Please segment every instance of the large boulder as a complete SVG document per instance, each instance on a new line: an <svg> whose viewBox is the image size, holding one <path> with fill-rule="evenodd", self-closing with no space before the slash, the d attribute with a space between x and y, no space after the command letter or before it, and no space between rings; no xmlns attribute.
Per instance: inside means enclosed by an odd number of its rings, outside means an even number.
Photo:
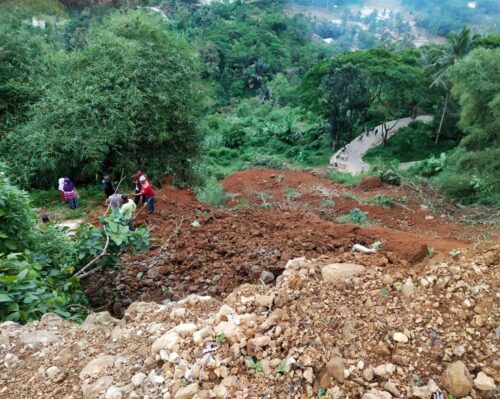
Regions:
<svg viewBox="0 0 500 399"><path fill-rule="evenodd" d="M457 397L461 397L469 394L472 388L473 384L472 377L464 363L461 361L456 361L453 363L449 364L445 371L443 375L443 381L444 385L449 392L453 395Z"/></svg>
<svg viewBox="0 0 500 399"><path fill-rule="evenodd" d="M352 263L335 263L324 266L321 270L322 277L324 281L331 282L339 281L344 279L358 275L364 272L365 268L364 266Z"/></svg>

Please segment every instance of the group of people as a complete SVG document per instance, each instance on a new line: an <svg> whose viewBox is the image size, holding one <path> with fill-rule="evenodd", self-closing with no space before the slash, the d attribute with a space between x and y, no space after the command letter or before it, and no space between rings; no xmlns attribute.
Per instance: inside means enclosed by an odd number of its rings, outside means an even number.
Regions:
<svg viewBox="0 0 500 399"><path fill-rule="evenodd" d="M134 200L130 199L127 195L117 193L112 183L110 176L104 176L103 183L104 190L107 198L105 203L113 210L119 209L120 212L126 221L130 229L134 231L133 216L142 199L142 203L147 207L147 213L151 215L154 211L155 194L153 189L145 174L140 169L132 176L132 180L135 186L134 193L133 192Z"/></svg>
<svg viewBox="0 0 500 399"><path fill-rule="evenodd" d="M110 207L113 211L119 211L125 220L132 231L135 228L133 222L135 211L140 204L142 199L143 206L146 206L148 215L154 213L155 197L155 193L151 184L148 180L147 176L140 169L131 177L134 185L133 200L127 195L117 193L110 175L104 175L102 182L103 189L106 196L106 205ZM67 177L63 177L58 180L58 186L61 201L66 202L72 210L78 208L78 198L79 196L74 183Z"/></svg>

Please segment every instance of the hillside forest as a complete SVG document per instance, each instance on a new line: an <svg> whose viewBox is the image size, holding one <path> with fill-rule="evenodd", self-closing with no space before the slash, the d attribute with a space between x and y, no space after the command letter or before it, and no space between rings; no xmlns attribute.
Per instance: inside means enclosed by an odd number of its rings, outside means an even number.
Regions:
<svg viewBox="0 0 500 399"><path fill-rule="evenodd" d="M328 9L330 5L320 1L289 3L277 0L200 3L196 0L117 0L106 2L89 2L81 0L8 0L0 2L0 283L0 319L28 321L50 310L79 320L86 305L78 272L110 245L102 267L115 265L123 253L143 250L149 246L149 232L143 228L128 233L114 216L102 219L103 228L86 227L72 240L57 228L40 226L29 195L54 188L60 176L71 176L79 187L96 185L104 173L129 176L139 169L146 170L158 187L165 175L172 176L177 187L193 187L200 199L219 207L225 200L218 180L246 168L305 169L327 166L331 155L363 132L387 121L418 115L433 115L432 123L414 122L365 157L373 167L371 173L400 173L416 184L432 184L458 205L500 206L500 36L487 15L499 15L497 2L485 1L466 18L448 1L402 1L417 19L417 25L443 40L416 47L412 41L410 24L398 12L364 15L348 7L361 5L363 1L336 1L341 22L308 15L300 7L311 6ZM410 170L398 172L399 162L418 161ZM439 9L447 9L445 16L437 21L428 15L441 15Z"/></svg>

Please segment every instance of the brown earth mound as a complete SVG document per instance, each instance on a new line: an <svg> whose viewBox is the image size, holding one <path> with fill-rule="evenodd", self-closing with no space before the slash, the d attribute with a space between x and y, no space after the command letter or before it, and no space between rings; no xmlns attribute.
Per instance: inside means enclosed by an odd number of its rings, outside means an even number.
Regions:
<svg viewBox="0 0 500 399"><path fill-rule="evenodd" d="M361 254L350 252L355 243L369 247L378 240L383 245L368 262L376 266L389 265L405 268L417 263L433 252L437 254L468 246L470 242L451 237L455 231L464 232L463 227L441 221L425 220L428 213L410 202L407 208L395 207L390 209L369 205L361 205L354 200L342 197L344 187L329 180L304 172L291 172L267 170L252 170L234 175L224 181L225 190L232 198L227 205L229 209L215 210L197 201L192 192L167 185L157 193L157 210L153 216L141 211L137 221L150 227L155 243L150 252L125 259L122 271L108 270L92 277L88 292L94 306L108 308L120 316L127 305L136 300L173 300L191 293L207 294L221 299L242 283L258 281L263 271L271 271L278 276L288 260L301 256L313 258L321 256L354 262ZM334 219L356 207L368 212L371 220L380 224L371 227L337 224ZM384 193L391 192L395 198L404 194L400 188L384 188ZM423 236L418 233L425 225L429 232Z"/></svg>
<svg viewBox="0 0 500 399"><path fill-rule="evenodd" d="M361 190L366 191L367 191L382 187L382 182L379 176L370 176L362 179L358 185Z"/></svg>

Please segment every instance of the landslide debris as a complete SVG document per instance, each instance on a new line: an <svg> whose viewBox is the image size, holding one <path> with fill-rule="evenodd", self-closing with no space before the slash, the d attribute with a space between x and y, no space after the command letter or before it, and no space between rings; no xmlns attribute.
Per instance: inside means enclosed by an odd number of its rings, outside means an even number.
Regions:
<svg viewBox="0 0 500 399"><path fill-rule="evenodd" d="M290 260L274 285L241 285L221 302L209 296L192 295L167 305L139 302L129 305L122 320L113 318L108 312L92 313L82 325L71 324L52 314L45 314L40 321L24 326L10 322L0 323L0 398L170 398L174 399L203 398L418 398L443 397L494 398L500 379L499 341L500 337L499 282L500 245L489 243L467 250L456 256L430 259L417 268L394 268L389 265L367 266L359 256L357 264L329 265L345 261L320 258L313 260L302 258Z"/></svg>

